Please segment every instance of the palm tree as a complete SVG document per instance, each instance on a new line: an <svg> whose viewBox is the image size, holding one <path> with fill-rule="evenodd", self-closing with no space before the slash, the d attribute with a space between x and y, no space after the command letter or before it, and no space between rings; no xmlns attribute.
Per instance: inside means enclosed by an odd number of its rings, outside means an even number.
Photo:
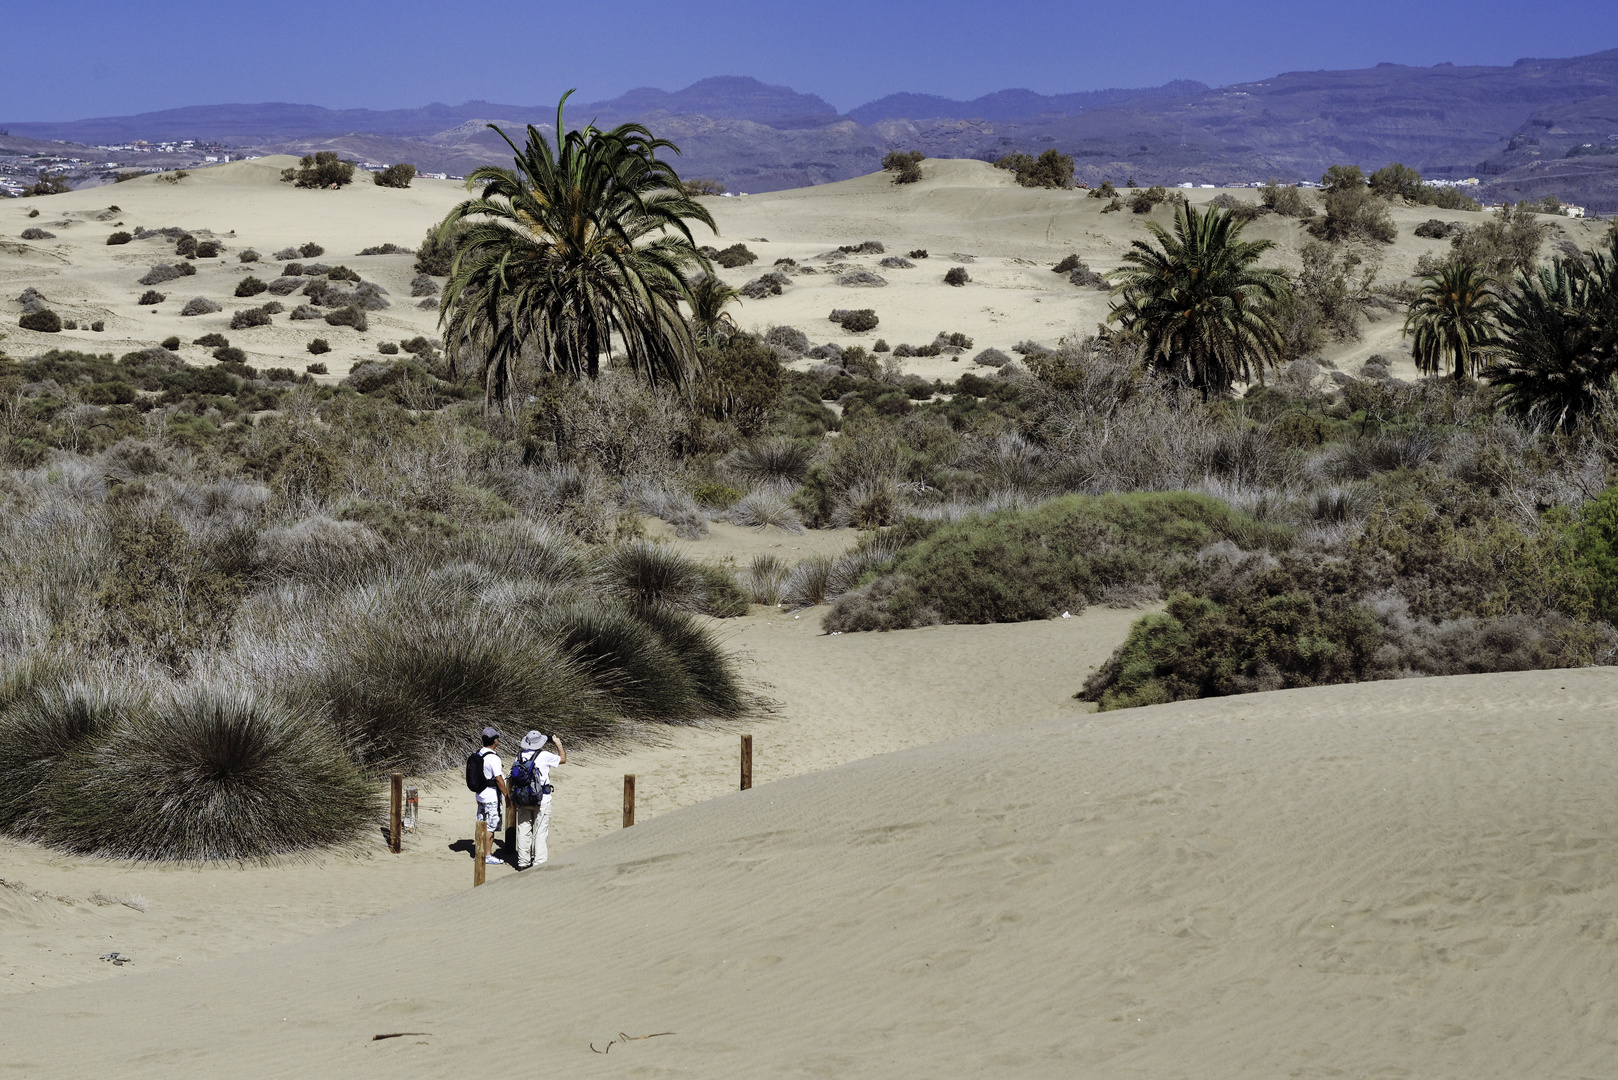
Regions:
<svg viewBox="0 0 1618 1080"><path fill-rule="evenodd" d="M1413 338L1412 353L1419 369L1428 375L1452 368L1458 382L1482 363L1493 346L1493 317L1499 306L1489 278L1470 264L1454 260L1422 278L1426 282L1411 305L1402 331Z"/></svg>
<svg viewBox="0 0 1618 1080"><path fill-rule="evenodd" d="M1597 254L1590 263L1558 257L1534 273L1520 273L1512 290L1502 298L1497 317L1501 330L1498 342L1500 357L1483 372L1491 384L1503 388L1500 405L1522 417L1544 417L1557 429L1593 415L1612 397L1618 369L1618 331L1613 324L1618 312L1618 278L1613 258Z"/></svg>
<svg viewBox="0 0 1618 1080"><path fill-rule="evenodd" d="M738 290L725 284L716 274L705 273L690 282L691 324L698 341L705 344L718 344L736 332L737 328L733 317L724 309L740 295Z"/></svg>
<svg viewBox="0 0 1618 1080"><path fill-rule="evenodd" d="M563 133L562 109L571 91L558 104L556 149L530 124L521 150L497 125L489 124L515 152L514 169L483 166L468 176L468 190L483 185L482 193L451 210L440 227L443 235L464 220L441 317L452 364L476 359L483 367L486 409L505 406L520 361L573 377L597 377L603 353L620 360L652 383L682 384L697 365L695 342L678 303L692 301L683 268L707 263L695 247L687 221L697 221L718 232L708 211L688 196L673 168L657 157L658 150L679 148L633 123L602 132L591 126Z"/></svg>
<svg viewBox="0 0 1618 1080"><path fill-rule="evenodd" d="M1112 292L1120 297L1107 317L1139 337L1156 366L1200 390L1204 396L1228 393L1234 381L1251 379L1255 370L1274 363L1281 353L1282 339L1278 323L1278 307L1290 298L1290 286L1284 272L1253 265L1274 243L1267 240L1245 241L1240 238L1245 224L1226 210L1198 211L1186 203L1177 207L1173 236L1156 223L1145 223L1157 246L1137 239L1113 275L1118 281Z"/></svg>

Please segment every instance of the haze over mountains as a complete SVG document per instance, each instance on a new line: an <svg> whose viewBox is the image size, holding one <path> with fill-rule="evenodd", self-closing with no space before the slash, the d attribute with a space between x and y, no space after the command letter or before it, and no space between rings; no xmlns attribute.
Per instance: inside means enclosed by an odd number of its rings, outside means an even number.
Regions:
<svg viewBox="0 0 1618 1080"><path fill-rule="evenodd" d="M1038 152L1050 146L1074 156L1081 182L1232 183L1267 179L1316 179L1328 165L1348 161L1372 169L1397 159L1432 178L1482 178L1484 199L1554 196L1601 211L1618 210L1618 49L1567 59L1523 59L1509 66L1377 66L1369 69L1285 73L1262 81L1219 87L1181 80L1158 87L1046 95L1011 88L966 102L908 92L891 95L842 113L824 99L746 77L712 77L675 92L641 87L610 100L569 106L568 122L655 121L655 131L682 147L684 175L719 177L734 191L766 191L843 179L874 171L889 148L919 149L931 156L993 159L1009 151ZM187 138L225 142L249 154L327 149L374 162L410 161L423 170L459 174L485 163L505 163L510 153L485 124L553 126L555 106L474 102L384 111L273 103L200 106L129 116L54 123L0 122L12 137L91 145Z"/></svg>

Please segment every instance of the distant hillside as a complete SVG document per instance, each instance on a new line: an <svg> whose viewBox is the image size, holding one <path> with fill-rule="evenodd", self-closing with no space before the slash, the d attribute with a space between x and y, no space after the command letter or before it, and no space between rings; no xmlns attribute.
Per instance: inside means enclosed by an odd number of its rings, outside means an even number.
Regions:
<svg viewBox="0 0 1618 1080"><path fill-rule="evenodd" d="M1378 66L1366 69L1284 73L1267 80L1216 88L1183 80L1158 87L1047 95L1012 88L967 101L920 94L894 94L841 114L822 98L741 76L712 77L675 92L642 87L609 100L569 106L568 122L647 119L682 148L681 172L720 178L735 191L764 191L843 179L875 170L889 148L919 149L929 155L991 160L1011 151L1036 153L1051 146L1072 155L1083 182L1216 183L1317 178L1331 163L1355 163L1370 170L1398 160L1432 177L1484 179L1484 198L1556 196L1606 211L1618 210L1618 54L1618 49L1567 59L1523 59L1509 66ZM216 140L253 153L328 149L372 161L408 160L424 170L460 174L483 163L507 161L510 152L483 126L490 121L513 127L554 123L554 106L472 102L389 111L337 110L290 104L220 105L62 123L0 122L15 137L85 144L187 138Z"/></svg>

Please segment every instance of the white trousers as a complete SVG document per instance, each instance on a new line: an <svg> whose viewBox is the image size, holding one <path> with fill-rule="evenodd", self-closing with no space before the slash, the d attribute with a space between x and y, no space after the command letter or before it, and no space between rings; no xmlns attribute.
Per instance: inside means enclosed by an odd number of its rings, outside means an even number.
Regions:
<svg viewBox="0 0 1618 1080"><path fill-rule="evenodd" d="M551 797L545 796L540 806L517 806L516 811L516 839L517 845L516 860L518 868L545 864L548 858L547 845L548 828L551 814Z"/></svg>

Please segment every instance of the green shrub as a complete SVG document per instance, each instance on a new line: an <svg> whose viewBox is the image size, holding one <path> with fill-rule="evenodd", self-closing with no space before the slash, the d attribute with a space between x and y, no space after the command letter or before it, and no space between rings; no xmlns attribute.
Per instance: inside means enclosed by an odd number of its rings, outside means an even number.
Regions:
<svg viewBox="0 0 1618 1080"><path fill-rule="evenodd" d="M108 236L106 243L107 246L116 246L125 245L131 243L133 238L131 234L125 231L115 231Z"/></svg>
<svg viewBox="0 0 1618 1080"><path fill-rule="evenodd" d="M737 243L719 251L712 256L712 260L727 269L749 265L757 260L757 256L748 249L745 244Z"/></svg>
<svg viewBox="0 0 1618 1080"><path fill-rule="evenodd" d="M53 311L47 308L42 308L37 311L22 315L19 320L19 326L23 329L46 333L59 333L63 328L63 323L60 317Z"/></svg>
<svg viewBox="0 0 1618 1080"><path fill-rule="evenodd" d="M206 240L196 243L195 253L197 258L217 258L222 250L218 241Z"/></svg>
<svg viewBox="0 0 1618 1080"><path fill-rule="evenodd" d="M330 326L347 326L364 333L368 328L368 322L364 310L354 305L348 305L325 314L324 321Z"/></svg>
<svg viewBox="0 0 1618 1080"><path fill-rule="evenodd" d="M996 167L1013 172L1019 186L1064 189L1072 187L1073 179L1073 160L1071 156L1063 154L1053 148L1048 148L1036 158L1024 153L1012 153L1003 156L995 162Z"/></svg>
<svg viewBox="0 0 1618 1080"><path fill-rule="evenodd" d="M325 375L329 373L327 365L322 362L317 362L306 365L305 370L308 375Z"/></svg>
<svg viewBox="0 0 1618 1080"><path fill-rule="evenodd" d="M876 328L880 321L874 309L835 309L828 318L849 333L864 333Z"/></svg>
<svg viewBox="0 0 1618 1080"><path fill-rule="evenodd" d="M922 177L920 164L926 157L921 151L895 151L887 152L882 161L883 170L895 173L893 184L904 184L918 182Z"/></svg>
<svg viewBox="0 0 1618 1080"><path fill-rule="evenodd" d="M245 352L239 348L232 346L227 346L216 349L212 354L215 360L224 365L244 365L247 358Z"/></svg>
<svg viewBox="0 0 1618 1080"><path fill-rule="evenodd" d="M344 266L338 266L330 269L326 275L329 281L339 281L358 282L362 280L359 273Z"/></svg>
<svg viewBox="0 0 1618 1080"><path fill-rule="evenodd" d="M743 492L735 488L717 481L704 481L696 486L692 494L698 504L705 507L722 510L734 505L742 496Z"/></svg>
<svg viewBox="0 0 1618 1080"><path fill-rule="evenodd" d="M292 184L297 188L316 189L346 186L353 181L354 163L342 161L334 151L320 151L312 155L303 156L298 166L282 170L280 180Z"/></svg>
<svg viewBox="0 0 1618 1080"><path fill-rule="evenodd" d="M422 244L418 249L414 269L417 274L438 277L444 277L450 274L460 240L471 226L466 221L457 221L446 230L436 225L428 228Z"/></svg>
<svg viewBox="0 0 1618 1080"><path fill-rule="evenodd" d="M403 163L391 165L373 175L373 182L377 186L388 188L401 189L409 188L416 175L417 171L414 165Z"/></svg>
<svg viewBox="0 0 1618 1080"><path fill-rule="evenodd" d="M239 282L233 292L236 297L244 298L255 296L266 291L268 287L266 283L254 276L248 276Z"/></svg>
<svg viewBox="0 0 1618 1080"><path fill-rule="evenodd" d="M320 244L310 241L299 246L298 250L303 258L312 259L317 258L324 254L325 250Z"/></svg>
<svg viewBox="0 0 1618 1080"><path fill-rule="evenodd" d="M871 605L868 596L841 601L826 618L826 629L891 629L937 621L956 623L1008 622L1047 618L1067 610L1078 610L1115 588L1174 588L1200 576L1195 552L1222 539L1249 549L1284 548L1292 542L1289 530L1259 523L1212 498L1186 493L1139 493L1126 495L1064 496L1028 510L999 511L932 528L896 556L887 572L905 580L888 584L879 604Z"/></svg>
<svg viewBox="0 0 1618 1080"><path fill-rule="evenodd" d="M178 350L181 346L182 342L178 336L172 335L161 342L161 347L172 352Z"/></svg>
<svg viewBox="0 0 1618 1080"><path fill-rule="evenodd" d="M1311 217L1313 213L1300 189L1294 185L1285 184L1273 179L1259 190L1261 204L1278 214L1294 217Z"/></svg>
<svg viewBox="0 0 1618 1080"><path fill-rule="evenodd" d="M225 336L216 332L211 332L196 339L191 344L211 349L229 346L230 342Z"/></svg>
<svg viewBox="0 0 1618 1080"><path fill-rule="evenodd" d="M61 661L36 657L10 673L0 685L0 833L26 839L41 839L47 831L54 806L45 794L71 769L85 747L98 745L111 733L127 725L131 713L143 705L142 697L123 682L74 676L69 666Z"/></svg>
<svg viewBox="0 0 1618 1080"><path fill-rule="evenodd" d="M306 347L309 353L318 355L330 352L331 348L329 344L325 339L319 338L315 338L308 343ZM319 374L324 374L326 373L323 369ZM313 371L312 365L308 370Z"/></svg>
<svg viewBox="0 0 1618 1080"><path fill-rule="evenodd" d="M379 342L378 349L379 353L386 355L396 355L400 352L399 347L395 342Z"/></svg>

